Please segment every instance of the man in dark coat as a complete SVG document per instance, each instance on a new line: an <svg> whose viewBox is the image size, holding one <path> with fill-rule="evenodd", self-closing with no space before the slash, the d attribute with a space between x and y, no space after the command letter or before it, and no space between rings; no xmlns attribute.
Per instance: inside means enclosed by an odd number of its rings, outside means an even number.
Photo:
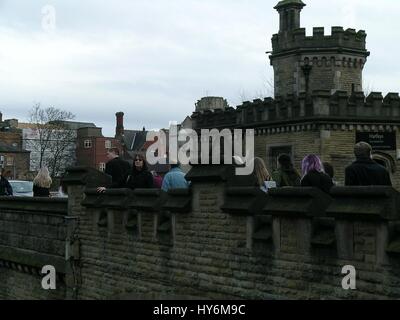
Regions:
<svg viewBox="0 0 400 320"><path fill-rule="evenodd" d="M0 168L0 196L11 196L13 195L13 191L12 187L7 179L3 176L4 170L3 168Z"/></svg>
<svg viewBox="0 0 400 320"><path fill-rule="evenodd" d="M105 173L112 177L112 182L110 188L122 188L126 187L126 181L131 170L130 164L124 160L119 157L119 150L116 148L112 148L107 151L107 158L111 160L106 163ZM100 187L96 190L99 192L103 192L107 189L104 187Z"/></svg>
<svg viewBox="0 0 400 320"><path fill-rule="evenodd" d="M355 145L354 149L354 153L356 157L356 161L349 166L345 170L345 186L366 186L375 185L392 186L390 176L388 172L384 167L373 161L371 156L372 148L368 143L364 142L360 142Z"/></svg>

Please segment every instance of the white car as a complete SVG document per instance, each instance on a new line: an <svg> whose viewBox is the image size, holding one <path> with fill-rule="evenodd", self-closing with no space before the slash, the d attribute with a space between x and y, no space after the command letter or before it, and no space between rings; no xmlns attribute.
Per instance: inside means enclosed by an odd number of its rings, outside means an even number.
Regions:
<svg viewBox="0 0 400 320"><path fill-rule="evenodd" d="M17 197L21 196L28 197L33 197L33 182L31 181L13 180L9 180L10 185L12 186L13 192L13 196L17 196Z"/></svg>

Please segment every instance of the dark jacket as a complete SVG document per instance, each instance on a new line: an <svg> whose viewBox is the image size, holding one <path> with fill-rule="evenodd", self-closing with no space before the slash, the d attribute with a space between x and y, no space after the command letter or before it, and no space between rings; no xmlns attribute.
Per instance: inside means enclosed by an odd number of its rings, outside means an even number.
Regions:
<svg viewBox="0 0 400 320"><path fill-rule="evenodd" d="M334 185L331 178L326 174L322 172L319 172L315 170L312 170L302 178L301 182L301 186L308 187L315 187L327 193L329 193L330 190L333 186Z"/></svg>
<svg viewBox="0 0 400 320"><path fill-rule="evenodd" d="M11 196L13 195L13 191L12 187L7 179L2 176L0 176L0 196Z"/></svg>
<svg viewBox="0 0 400 320"><path fill-rule="evenodd" d="M133 169L131 174L128 179L127 183L127 187L131 189L142 188L153 188L154 185L153 181L153 177L150 171L146 170L140 171L135 170L137 169Z"/></svg>
<svg viewBox="0 0 400 320"><path fill-rule="evenodd" d="M36 185L33 185L33 196L36 197L49 197L50 195L50 188L40 187Z"/></svg>
<svg viewBox="0 0 400 320"><path fill-rule="evenodd" d="M366 186L375 185L392 186L389 173L385 168L377 163L371 159L366 158L364 159L358 159L345 169L345 186Z"/></svg>
<svg viewBox="0 0 400 320"><path fill-rule="evenodd" d="M122 188L126 187L126 182L131 170L130 164L126 161L121 159L118 157L115 158L106 163L105 172L107 174L111 176L112 178L112 183L110 187L111 188Z"/></svg>
<svg viewBox="0 0 400 320"><path fill-rule="evenodd" d="M297 171L293 168L283 169L284 168L280 168L272 173L272 180L276 182L277 186L277 187L294 186L300 186L300 182L301 178Z"/></svg>

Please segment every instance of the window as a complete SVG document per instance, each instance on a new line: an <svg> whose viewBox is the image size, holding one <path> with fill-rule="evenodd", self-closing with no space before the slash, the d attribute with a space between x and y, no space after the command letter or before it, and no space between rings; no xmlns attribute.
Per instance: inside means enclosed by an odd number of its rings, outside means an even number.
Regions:
<svg viewBox="0 0 400 320"><path fill-rule="evenodd" d="M105 171L105 165L107 164L103 163L99 163L99 170L103 172Z"/></svg>
<svg viewBox="0 0 400 320"><path fill-rule="evenodd" d="M92 146L92 140L84 140L84 148L91 148Z"/></svg>
<svg viewBox="0 0 400 320"><path fill-rule="evenodd" d="M3 168L4 166L4 156L0 156L0 168Z"/></svg>
<svg viewBox="0 0 400 320"><path fill-rule="evenodd" d="M106 140L105 143L105 148L108 149L112 148L112 144L110 140Z"/></svg>
<svg viewBox="0 0 400 320"><path fill-rule="evenodd" d="M14 162L14 158L10 156L7 157L6 165L9 166L13 166Z"/></svg>

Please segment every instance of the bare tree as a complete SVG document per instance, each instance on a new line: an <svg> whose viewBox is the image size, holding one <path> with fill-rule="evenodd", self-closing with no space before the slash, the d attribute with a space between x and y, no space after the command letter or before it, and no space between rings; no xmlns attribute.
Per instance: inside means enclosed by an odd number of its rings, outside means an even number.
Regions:
<svg viewBox="0 0 400 320"><path fill-rule="evenodd" d="M262 75L261 79L262 85L259 89L255 90L255 93L252 95L247 94L247 93L243 87L240 91L239 95L239 99L242 103L245 101L250 101L256 99L260 99L262 100L267 97L274 97L274 82L273 78L269 77L267 76L269 75Z"/></svg>
<svg viewBox="0 0 400 320"><path fill-rule="evenodd" d="M371 92L374 92L374 87L372 83L371 82L364 79L363 84L363 91L366 98Z"/></svg>
<svg viewBox="0 0 400 320"><path fill-rule="evenodd" d="M38 167L48 166L51 176L56 176L64 171L66 167L74 161L74 153L76 137L76 131L68 127L64 121L75 119L75 115L70 112L51 107L43 109L40 104L36 104L30 111L30 122L33 126L35 131L34 138L27 140L27 147L38 155Z"/></svg>

